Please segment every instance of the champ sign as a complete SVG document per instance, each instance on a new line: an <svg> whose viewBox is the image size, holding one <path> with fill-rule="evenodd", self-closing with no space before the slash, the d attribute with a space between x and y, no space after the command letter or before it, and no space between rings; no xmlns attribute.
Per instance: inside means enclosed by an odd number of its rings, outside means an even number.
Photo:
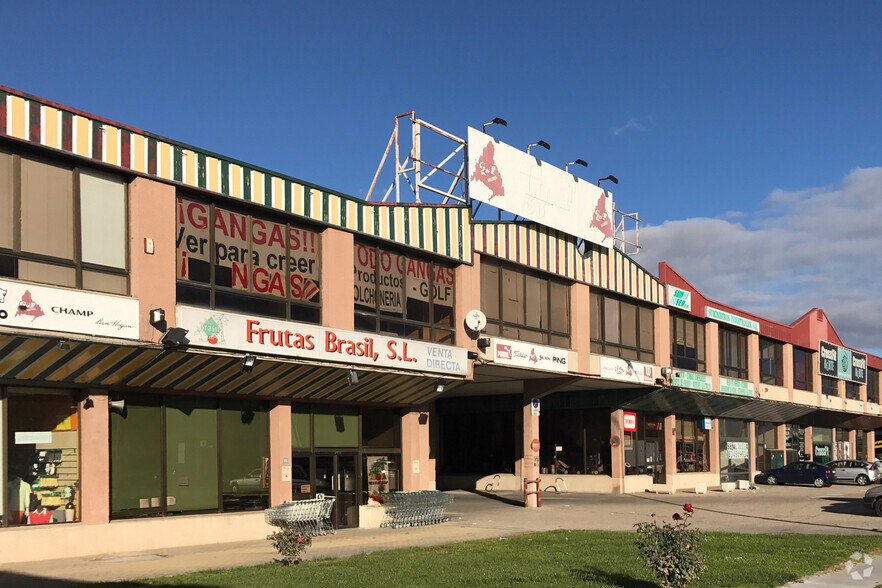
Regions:
<svg viewBox="0 0 882 588"><path fill-rule="evenodd" d="M188 338L191 345L261 354L276 355L311 360L380 367L461 376L467 375L467 351L462 348L415 340L334 329L313 325L182 306L178 306L178 326L188 329Z"/></svg>
<svg viewBox="0 0 882 588"><path fill-rule="evenodd" d="M484 202L503 210L605 247L612 247L614 240L614 217L612 197L599 187L574 176L474 129L468 128L469 159L469 197Z"/></svg>

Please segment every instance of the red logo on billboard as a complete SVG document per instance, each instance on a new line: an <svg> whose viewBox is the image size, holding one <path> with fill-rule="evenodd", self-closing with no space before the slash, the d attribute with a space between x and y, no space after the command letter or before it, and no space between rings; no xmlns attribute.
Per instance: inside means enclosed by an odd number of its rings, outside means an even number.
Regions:
<svg viewBox="0 0 882 588"><path fill-rule="evenodd" d="M632 432L637 430L637 424L636 413L632 412L623 412L623 427L624 431L632 431Z"/></svg>
<svg viewBox="0 0 882 588"><path fill-rule="evenodd" d="M606 195L603 191L599 196L593 214L592 220L588 228L597 228L604 236L604 240L613 237L612 221L606 211Z"/></svg>
<svg viewBox="0 0 882 588"><path fill-rule="evenodd" d="M536 355L535 351L536 350L531 348L531 350L529 358L528 358L530 362L537 363L538 359Z"/></svg>
<svg viewBox="0 0 882 588"><path fill-rule="evenodd" d="M32 296L29 290L26 290L23 294L21 301L19 302L15 316L32 316L32 321L44 315L40 305L33 301Z"/></svg>
<svg viewBox="0 0 882 588"><path fill-rule="evenodd" d="M496 354L497 358L512 360L512 350L510 345L497 344L496 350Z"/></svg>
<svg viewBox="0 0 882 588"><path fill-rule="evenodd" d="M470 178L471 181L477 181L482 183L492 191L489 200L496 196L504 196L504 189L502 180L495 163L493 142L489 141L483 150L481 156L478 158L475 169Z"/></svg>

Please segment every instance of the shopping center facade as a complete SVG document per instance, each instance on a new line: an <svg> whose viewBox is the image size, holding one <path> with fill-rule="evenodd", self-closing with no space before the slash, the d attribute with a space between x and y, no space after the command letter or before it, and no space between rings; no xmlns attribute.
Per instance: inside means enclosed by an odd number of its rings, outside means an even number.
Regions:
<svg viewBox="0 0 882 588"><path fill-rule="evenodd" d="M812 309L787 326L711 299L664 262L655 274L623 252L532 221L477 221L470 205L375 204L0 86L0 563L265 537L262 508L323 493L337 496L333 522L339 527L375 525L382 510L371 497L385 491L464 488L486 491L519 490L527 479L584 492L671 491L751 478L760 469L804 459L871 458L882 415L879 400L881 358L847 347L821 309Z"/></svg>

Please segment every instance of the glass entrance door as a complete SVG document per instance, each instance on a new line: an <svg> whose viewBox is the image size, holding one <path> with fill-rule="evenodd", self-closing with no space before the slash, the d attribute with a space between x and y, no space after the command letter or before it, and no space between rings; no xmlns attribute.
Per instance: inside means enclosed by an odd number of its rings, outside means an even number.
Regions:
<svg viewBox="0 0 882 588"><path fill-rule="evenodd" d="M353 453L338 453L336 454L317 454L315 458L315 482L316 492L336 497L335 503L331 518L336 528L358 527L358 490L361 486L358 480L357 456Z"/></svg>

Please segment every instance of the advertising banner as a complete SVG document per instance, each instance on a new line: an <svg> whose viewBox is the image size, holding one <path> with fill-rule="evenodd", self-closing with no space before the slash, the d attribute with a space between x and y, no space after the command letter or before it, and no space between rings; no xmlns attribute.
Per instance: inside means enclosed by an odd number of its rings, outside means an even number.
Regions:
<svg viewBox="0 0 882 588"><path fill-rule="evenodd" d="M135 340L139 339L139 302L133 299L29 284L0 279L0 326L34 329Z"/></svg>
<svg viewBox="0 0 882 588"><path fill-rule="evenodd" d="M605 247L612 247L614 240L614 211L612 196L599 187L551 165L470 127L468 133L469 157L469 197L533 221Z"/></svg>
<svg viewBox="0 0 882 588"><path fill-rule="evenodd" d="M845 380L861 384L867 384L867 355L819 339L819 373L824 376Z"/></svg>
<svg viewBox="0 0 882 588"><path fill-rule="evenodd" d="M666 305L683 310L688 312L691 311L691 292L671 285L666 285Z"/></svg>
<svg viewBox="0 0 882 588"><path fill-rule="evenodd" d="M716 321L756 332L759 332L759 322L742 317L714 308L708 306L705 309L705 316Z"/></svg>
<svg viewBox="0 0 882 588"><path fill-rule="evenodd" d="M712 391L712 378L706 374L677 369L671 379L671 385L684 388L688 388L705 391Z"/></svg>
<svg viewBox="0 0 882 588"><path fill-rule="evenodd" d="M391 368L459 376L467 375L467 351L462 348L422 341L334 329L313 325L184 306L178 306L178 326L188 329L189 345L261 354L276 355L312 360Z"/></svg>
<svg viewBox="0 0 882 588"><path fill-rule="evenodd" d="M642 384L654 384L654 374L652 365L629 360L606 357L600 357L600 373L601 377L612 379L625 381Z"/></svg>
<svg viewBox="0 0 882 588"><path fill-rule="evenodd" d="M382 494L389 491L388 460L387 456L366 456L369 498L382 503Z"/></svg>
<svg viewBox="0 0 882 588"><path fill-rule="evenodd" d="M754 396L754 387L753 383L744 380L721 377L720 380L720 391L724 393L746 396Z"/></svg>
<svg viewBox="0 0 882 588"><path fill-rule="evenodd" d="M492 360L498 364L538 369L563 373L568 373L568 361L569 351L562 349L543 346L525 342L494 338L491 342L491 352Z"/></svg>

